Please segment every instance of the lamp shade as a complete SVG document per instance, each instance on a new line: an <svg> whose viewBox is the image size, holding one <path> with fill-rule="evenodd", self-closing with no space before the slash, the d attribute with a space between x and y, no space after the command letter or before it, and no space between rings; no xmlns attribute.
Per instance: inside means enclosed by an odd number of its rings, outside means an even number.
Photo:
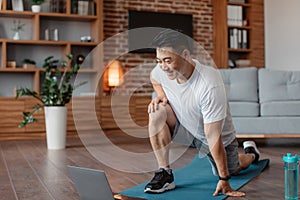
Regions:
<svg viewBox="0 0 300 200"><path fill-rule="evenodd" d="M122 65L120 61L115 60L111 62L108 67L108 86L111 87L120 86L123 82L123 74Z"/></svg>

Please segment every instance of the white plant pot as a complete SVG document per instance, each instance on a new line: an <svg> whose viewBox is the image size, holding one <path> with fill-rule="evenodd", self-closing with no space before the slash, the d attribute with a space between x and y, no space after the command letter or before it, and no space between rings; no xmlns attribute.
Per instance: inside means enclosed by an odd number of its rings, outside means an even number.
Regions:
<svg viewBox="0 0 300 200"><path fill-rule="evenodd" d="M46 128L47 148L51 150L53 150L64 149L66 145L66 134L67 114L67 108L63 106L46 106L48 107L44 107L45 115Z"/></svg>
<svg viewBox="0 0 300 200"><path fill-rule="evenodd" d="M31 6L32 12L40 12L41 8L41 6L39 5L33 5Z"/></svg>
<svg viewBox="0 0 300 200"><path fill-rule="evenodd" d="M13 40L20 40L20 33L17 31L16 31L13 36Z"/></svg>

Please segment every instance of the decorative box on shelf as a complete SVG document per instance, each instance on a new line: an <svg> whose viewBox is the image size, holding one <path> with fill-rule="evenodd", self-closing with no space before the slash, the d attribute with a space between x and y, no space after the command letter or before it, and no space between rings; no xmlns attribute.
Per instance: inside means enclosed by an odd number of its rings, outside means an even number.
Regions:
<svg viewBox="0 0 300 200"><path fill-rule="evenodd" d="M250 67L251 63L252 62L248 59L239 59L235 60L236 67L241 67L239 68L244 67Z"/></svg>
<svg viewBox="0 0 300 200"><path fill-rule="evenodd" d="M7 61L7 68L16 68L16 61Z"/></svg>

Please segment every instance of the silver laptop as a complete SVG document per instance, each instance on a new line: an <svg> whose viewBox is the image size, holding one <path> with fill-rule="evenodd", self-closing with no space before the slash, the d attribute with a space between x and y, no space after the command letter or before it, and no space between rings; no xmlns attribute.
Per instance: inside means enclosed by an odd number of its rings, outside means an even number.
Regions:
<svg viewBox="0 0 300 200"><path fill-rule="evenodd" d="M115 199L105 174L104 171L86 168L71 166L67 166L72 179L79 194L81 200L115 200Z"/></svg>

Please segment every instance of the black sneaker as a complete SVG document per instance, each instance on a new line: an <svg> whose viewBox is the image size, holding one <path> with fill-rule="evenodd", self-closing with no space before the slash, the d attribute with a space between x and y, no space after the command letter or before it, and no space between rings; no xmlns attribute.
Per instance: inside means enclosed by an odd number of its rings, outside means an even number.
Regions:
<svg viewBox="0 0 300 200"><path fill-rule="evenodd" d="M155 172L155 174L153 178L145 187L144 192L155 193L161 193L165 191L174 189L175 187L173 174L171 168L170 170L166 170L162 168L159 169L159 170Z"/></svg>
<svg viewBox="0 0 300 200"><path fill-rule="evenodd" d="M248 154L253 153L255 156L255 158L253 162L251 163L255 163L258 162L260 155L260 153L256 146L255 142L253 141L245 141L243 144L245 154Z"/></svg>

